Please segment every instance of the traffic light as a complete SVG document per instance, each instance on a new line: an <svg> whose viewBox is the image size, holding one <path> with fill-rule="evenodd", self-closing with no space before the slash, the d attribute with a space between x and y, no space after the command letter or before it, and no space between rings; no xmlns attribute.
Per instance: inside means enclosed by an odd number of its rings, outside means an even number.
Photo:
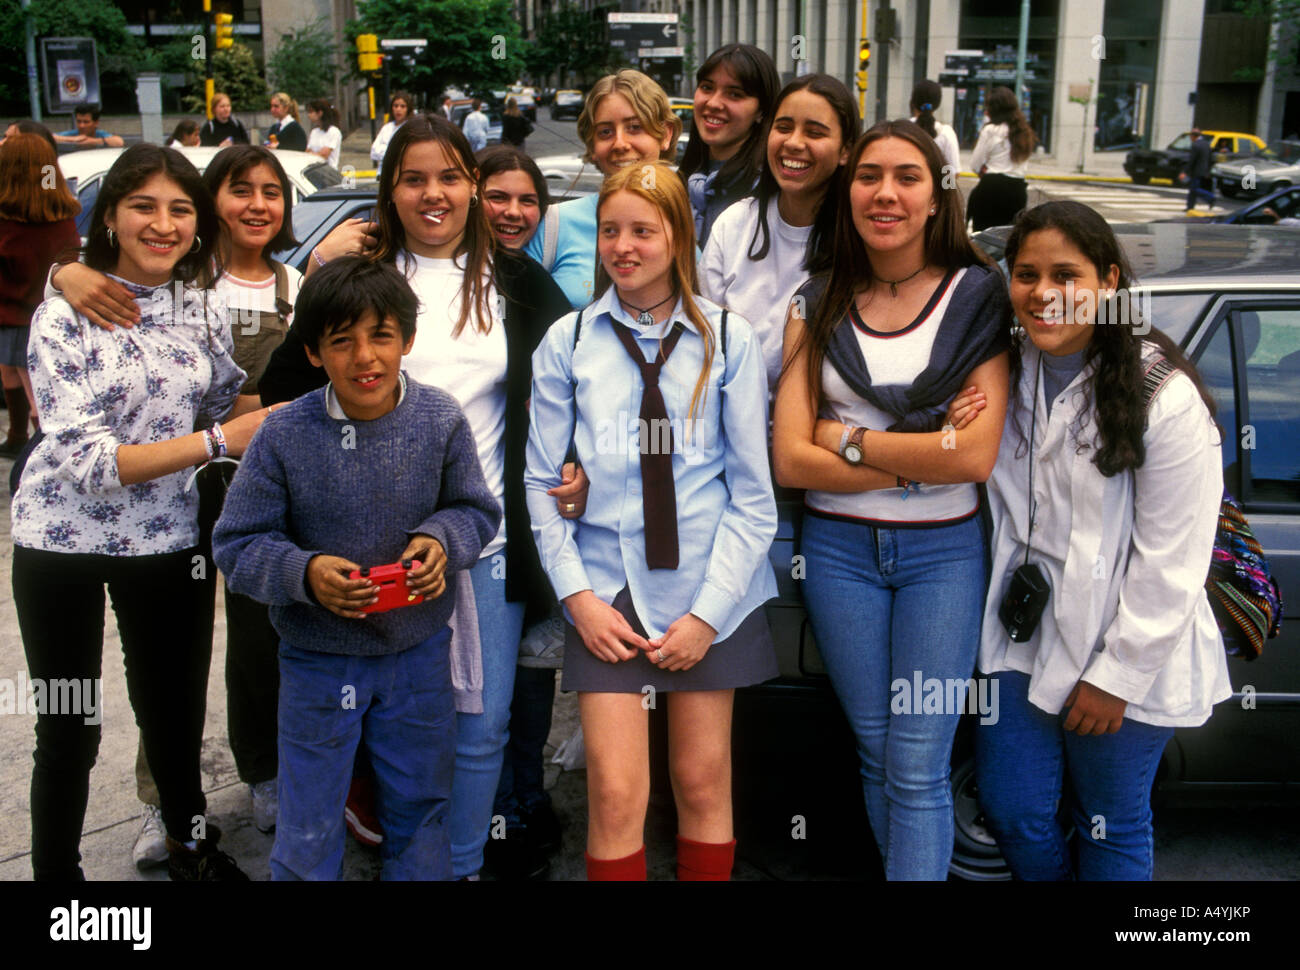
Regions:
<svg viewBox="0 0 1300 970"><path fill-rule="evenodd" d="M379 48L378 44L379 40L377 34L365 34L357 36L358 63L361 73L372 73L381 70L382 55L378 53Z"/></svg>
<svg viewBox="0 0 1300 970"><path fill-rule="evenodd" d="M227 49L233 47L233 15L226 13L218 13L213 16L216 27L216 48L221 49Z"/></svg>
<svg viewBox="0 0 1300 970"><path fill-rule="evenodd" d="M865 91L867 88L869 60L870 60L870 43L867 39L862 39L859 46L857 80L857 84L860 91Z"/></svg>

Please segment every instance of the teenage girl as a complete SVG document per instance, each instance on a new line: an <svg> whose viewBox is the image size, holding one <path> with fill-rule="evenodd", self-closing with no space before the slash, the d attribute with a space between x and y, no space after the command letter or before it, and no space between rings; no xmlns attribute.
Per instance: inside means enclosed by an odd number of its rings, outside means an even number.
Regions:
<svg viewBox="0 0 1300 970"><path fill-rule="evenodd" d="M1024 334L1012 355L1012 402L1001 449L987 487L993 523L992 574L984 616L979 667L998 684L999 717L975 732L980 805L1014 874L1020 879L1150 880L1154 866L1150 791L1164 749L1175 728L1201 725L1232 691L1221 637L1205 591L1223 487L1220 444L1212 398L1192 365L1166 335L1152 328L1146 337L1118 315L1116 295L1134 284L1123 252L1107 222L1084 204L1062 200L1022 213L1005 245L1012 305ZM1027 562L1044 573L1052 590L1035 632L1023 642L1011 642L998 611L1012 577ZM1175 367L1147 408L1143 402L1144 371L1162 356ZM1066 777L1078 860L1072 858L1056 815ZM971 428L993 415L978 414Z"/></svg>
<svg viewBox="0 0 1300 970"><path fill-rule="evenodd" d="M173 879L243 879L233 861L215 846L220 833L202 821L205 807L199 768L212 628L211 588L193 578L195 556L200 557L197 495L185 486L191 468L217 455L240 455L267 412L235 400L246 376L233 360L226 321L216 304L190 289L178 307L173 283L192 284L209 269L219 228L211 197L194 167L175 150L145 144L128 147L106 176L94 210L85 255L89 267L114 275L140 303L139 325L118 335L91 326L62 299L47 300L34 317L30 357L34 390L46 433L27 461L13 505L15 600L31 674L42 679L73 678L79 684L97 683L101 669L103 589L107 583L122 639L130 698L161 798ZM78 847L101 728L92 719L52 712L39 716L32 790L33 870L37 879L74 880L81 877Z"/></svg>
<svg viewBox="0 0 1300 970"><path fill-rule="evenodd" d="M700 246L708 241L714 222L726 208L753 193L766 156L766 122L775 101L780 83L772 57L758 48L747 44L731 44L714 51L696 73L692 130L679 174L686 181Z"/></svg>
<svg viewBox="0 0 1300 970"><path fill-rule="evenodd" d="M994 87L987 102L989 121L981 130L977 144L970 159L970 168L981 177L970 195L968 207L974 231L998 225L1010 225L1027 203L1026 171L1028 161L1036 143L1036 137L1023 114L1013 92L1006 87Z"/></svg>
<svg viewBox="0 0 1300 970"><path fill-rule="evenodd" d="M286 335L301 282L301 273L273 259L271 254L292 247L292 193L289 181L275 154L264 147L241 145L218 152L203 175L214 199L221 228L219 246L222 271L213 287L228 311L234 360L248 374L240 392L246 408L260 407L259 379L269 359ZM265 605L226 589L227 647L225 668L230 742L240 779L250 787L255 825L264 832L274 829L276 814L278 665L275 657L279 642ZM52 279L74 309L91 317L101 305L113 321L129 328L138 318L139 308L124 287L87 265L73 262L57 270ZM138 867L165 860L156 795L142 751L137 767L144 822L134 850ZM199 477L202 540L206 542L220 509L225 485L233 474L230 466L209 468Z"/></svg>
<svg viewBox="0 0 1300 970"><path fill-rule="evenodd" d="M534 161L520 149L509 145L499 145L483 149L477 155L480 177L480 191L489 225L499 246L516 250L523 249L532 239L549 208L550 200L545 179Z"/></svg>
<svg viewBox="0 0 1300 970"><path fill-rule="evenodd" d="M889 879L945 879L954 842L948 759L962 708L922 713L921 697L897 703L894 683L971 677L977 649L987 573L976 483L986 479L997 456L1001 429L989 421L958 431L944 428L944 415L958 390L978 383L989 413L1000 417L1005 407L1010 319L1004 281L968 241L958 189L942 185L942 157L933 139L912 122L876 124L853 146L847 166L847 198L838 215L832 269L804 284L804 312L789 314L774 425L774 461L778 483L806 490L801 552L807 557L804 600L835 691L857 737L868 817Z"/></svg>
<svg viewBox="0 0 1300 970"><path fill-rule="evenodd" d="M332 168L339 170L339 160L342 142L342 134L338 126L339 119L337 111L327 99L314 99L307 104L308 117L313 126L308 138L306 151L318 155L327 161Z"/></svg>
<svg viewBox="0 0 1300 970"><path fill-rule="evenodd" d="M286 92L277 92L270 98L270 111L276 121L268 130L267 147L301 151L307 148L307 135L298 121L298 105Z"/></svg>
<svg viewBox="0 0 1300 970"><path fill-rule="evenodd" d="M403 367L416 380L443 388L457 398L471 425L486 479L505 512L501 529L457 591L459 623L452 626L463 634L477 620L478 643L459 642L481 651L481 699L470 698L478 691L461 691L458 701L457 761L450 816L454 876L473 877L481 867L505 745L516 660L524 618L542 619L552 603L533 545L523 485L532 353L551 322L567 310L563 294L537 264L495 244L478 189L478 170L464 134L456 125L437 115L417 115L398 128L386 153L378 190L378 245L373 258L397 264L420 300L416 339ZM289 400L325 383L323 372L311 367L293 330L273 356L261 385L263 400Z"/></svg>
<svg viewBox="0 0 1300 970"><path fill-rule="evenodd" d="M412 97L408 92L399 90L391 96L389 108L390 120L381 127L370 149L370 156L375 165L381 165L389 143L394 133L405 121L411 113L414 102Z"/></svg>
<svg viewBox="0 0 1300 970"><path fill-rule="evenodd" d="M942 96L942 87L936 82L927 79L917 82L913 89L910 101L910 108L913 120L936 141L944 160L945 170L955 180L960 169L959 143L954 128L936 120L934 114L940 104Z"/></svg>
<svg viewBox="0 0 1300 970"><path fill-rule="evenodd" d="M175 127L169 139L168 146L174 148L199 146L201 142L200 128L198 123L191 119L182 119Z"/></svg>
<svg viewBox="0 0 1300 970"><path fill-rule="evenodd" d="M578 691L587 758L589 813L587 865L588 879L645 879L643 832L650 782L646 690L668 694L670 765L679 823L678 878L727 880L734 858L730 787L730 732L734 688L760 682L776 674L775 658L762 604L777 591L767 554L777 517L763 437L752 432L766 413L761 348L744 319L696 296L693 221L683 186L666 163L633 165L606 180L599 197L598 287L595 302L553 326L535 356L527 479L528 499L541 558L568 617L563 688ZM571 442L592 483L584 516L576 521L561 518L548 491L557 485Z"/></svg>
<svg viewBox="0 0 1300 970"><path fill-rule="evenodd" d="M586 148L584 160L594 163L606 178L628 164L673 158L681 124L662 88L648 76L636 70L626 69L599 79L589 92L576 126ZM557 205L524 251L543 265L568 298L573 310L587 305L593 297L596 260L596 195Z"/></svg>
<svg viewBox="0 0 1300 970"><path fill-rule="evenodd" d="M756 196L736 203L719 217L705 246L700 267L702 292L707 298L746 317L762 345L768 387L774 392L780 372L785 313L796 291L816 268L815 263L829 259L844 180L840 177L860 125L856 102L841 82L826 74L814 74L795 79L777 97L766 140L767 162L761 175Z"/></svg>

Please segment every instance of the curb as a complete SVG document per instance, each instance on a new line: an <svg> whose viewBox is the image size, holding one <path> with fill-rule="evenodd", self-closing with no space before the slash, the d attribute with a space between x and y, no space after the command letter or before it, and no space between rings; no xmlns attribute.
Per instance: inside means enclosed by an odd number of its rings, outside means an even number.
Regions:
<svg viewBox="0 0 1300 970"><path fill-rule="evenodd" d="M1136 185L1129 176L1111 176L1093 175L1085 173L1063 174L1026 174L1026 180L1039 181L1115 183ZM1179 187L1171 179L1153 178L1147 183L1159 187ZM970 171L959 172L959 177L978 178L978 174Z"/></svg>

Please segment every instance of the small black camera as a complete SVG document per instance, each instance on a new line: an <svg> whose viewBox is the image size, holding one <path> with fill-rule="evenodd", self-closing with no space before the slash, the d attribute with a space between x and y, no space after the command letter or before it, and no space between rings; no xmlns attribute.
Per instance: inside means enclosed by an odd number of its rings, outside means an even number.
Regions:
<svg viewBox="0 0 1300 970"><path fill-rule="evenodd" d="M1006 593L999 607L999 618L1012 641L1019 643L1028 641L1036 630L1050 598L1051 590L1050 582L1040 567L1033 563L1026 563L1017 569L1011 579Z"/></svg>

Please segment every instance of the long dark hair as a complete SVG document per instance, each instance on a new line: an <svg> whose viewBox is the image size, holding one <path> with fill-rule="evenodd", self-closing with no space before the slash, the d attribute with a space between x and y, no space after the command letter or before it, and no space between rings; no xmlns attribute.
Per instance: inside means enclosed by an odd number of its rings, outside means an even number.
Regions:
<svg viewBox="0 0 1300 970"><path fill-rule="evenodd" d="M765 147L780 106L791 95L804 89L823 98L831 107L839 121L843 147L847 148L853 144L859 133L860 121L856 102L842 82L832 76L818 73L796 78L783 88L774 103L764 130L763 142ZM803 268L812 273L828 266L832 253L830 243L833 235L844 184L839 172L834 172L828 179L805 250ZM768 203L779 195L779 186L768 165L764 164L757 191L758 222L747 256L757 262L766 257L771 243L767 216Z"/></svg>
<svg viewBox="0 0 1300 970"><path fill-rule="evenodd" d="M1007 124L1009 130L1010 152L1012 161L1018 163L1029 157L1037 142L1036 136L1022 112L1015 95L1009 88L999 86L992 89L987 104L991 124Z"/></svg>
<svg viewBox="0 0 1300 970"><path fill-rule="evenodd" d="M735 185L742 196L747 194L761 172L766 154L766 122L775 104L780 82L775 65L770 55L755 46L746 44L730 44L715 50L696 72L697 88L718 66L726 66L735 77L746 95L758 98L759 116L741 147L721 168L715 184L723 189ZM698 120L692 130L679 172L684 182L689 175L707 169L709 162L709 147L700 137Z"/></svg>
<svg viewBox="0 0 1300 970"><path fill-rule="evenodd" d="M915 83L910 100L910 109L916 116L917 125L933 138L937 136L937 130L934 113L941 103L942 87L932 80L924 79Z"/></svg>
<svg viewBox="0 0 1300 970"><path fill-rule="evenodd" d="M262 256L269 264L272 253L288 249L297 245L292 229L292 186L275 152L258 145L231 145L217 153L206 168L204 178L214 202L222 185L228 180L236 180L258 165L265 165L270 168L280 184L283 202L283 219L279 232L263 247Z"/></svg>
<svg viewBox="0 0 1300 970"><path fill-rule="evenodd" d="M825 282L824 292L816 307L810 308L803 335L789 360L794 360L802 349L807 349L808 384L813 402L820 402L822 365L831 337L853 300L855 288L875 278L870 256L854 222L852 210L847 203L858 163L868 147L880 139L892 137L908 141L922 153L931 178L936 205L936 214L927 218L924 245L927 263L949 270L976 265L991 265L987 257L972 244L966 230L962 196L956 186L946 187L943 180L944 161L935 141L912 121L883 121L873 126L855 143L840 178L840 197L844 202L837 207L833 249L834 259L821 275Z"/></svg>
<svg viewBox="0 0 1300 970"><path fill-rule="evenodd" d="M129 146L118 158L104 178L91 218L89 234L84 250L86 265L107 274L116 266L119 254L117 247L109 242L105 220L121 201L159 172L173 181L190 197L196 211L196 232L199 242L198 248L183 255L173 267L173 278L188 284L196 283L206 288L214 277L216 246L220 226L211 194L193 164L177 150L146 143Z"/></svg>
<svg viewBox="0 0 1300 970"><path fill-rule="evenodd" d="M377 203L380 242L372 257L379 261L395 262L398 252L406 248L405 233L393 201L393 191L404 155L410 146L427 141L437 141L447 156L477 190L478 174L472 150L462 130L439 113L431 114L413 114L394 134L384 158L379 180ZM492 316L489 298L490 283L485 277L495 278L496 244L482 205L475 203L468 208L464 235L454 254L454 259L464 258L460 316L453 330L453 336L458 336L473 313L478 331L486 334L491 328Z"/></svg>
<svg viewBox="0 0 1300 970"><path fill-rule="evenodd" d="M321 113L320 127L326 131L331 127L337 127L339 123L339 115L332 103L327 99L318 98L308 102L307 107L308 111Z"/></svg>
<svg viewBox="0 0 1300 970"><path fill-rule="evenodd" d="M1080 424L1095 404L1099 440L1093 462L1106 478L1143 465L1146 456L1143 441L1146 419L1143 391L1142 341L1149 341L1192 380L1212 419L1216 413L1215 403L1198 372L1170 337L1154 327L1143 337L1119 317L1115 296L1108 305L1097 304L1095 325L1084 355L1084 367L1095 360L1097 369L1082 387L1086 399L1079 417ZM1117 292L1129 291L1134 283L1131 267L1113 231L1099 214L1080 202L1064 200L1044 203L1019 213L1005 246L1006 265L1014 281L1016 255L1027 237L1038 230L1056 229L1086 257L1104 280L1112 265L1118 268ZM1027 337L1017 339L1011 361L1013 422L1020 434L1017 457L1023 454L1028 443L1019 417L1019 396L1015 394L1022 372L1023 342Z"/></svg>

